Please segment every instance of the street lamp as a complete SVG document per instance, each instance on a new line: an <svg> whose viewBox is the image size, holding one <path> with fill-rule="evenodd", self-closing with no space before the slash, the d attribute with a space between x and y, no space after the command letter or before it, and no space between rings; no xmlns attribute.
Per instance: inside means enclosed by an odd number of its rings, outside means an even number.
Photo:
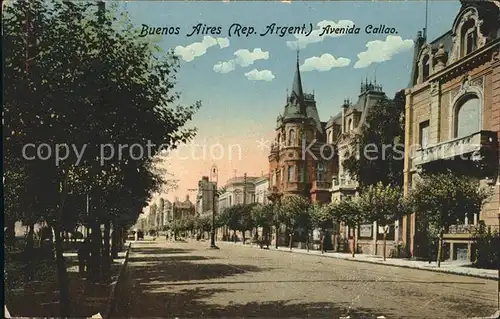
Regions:
<svg viewBox="0 0 500 319"><path fill-rule="evenodd" d="M218 167L214 164L211 168L210 173L210 182L215 184L210 185L213 187L213 191L212 216L212 222L211 239L210 248L214 249L218 249L218 248L215 244L215 211L216 203L215 203L217 195L218 172Z"/></svg>

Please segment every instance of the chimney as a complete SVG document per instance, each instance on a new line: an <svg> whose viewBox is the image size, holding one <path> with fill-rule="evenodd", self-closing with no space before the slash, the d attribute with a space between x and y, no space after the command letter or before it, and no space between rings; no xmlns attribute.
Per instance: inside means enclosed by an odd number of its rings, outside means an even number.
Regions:
<svg viewBox="0 0 500 319"><path fill-rule="evenodd" d="M186 201L189 201L189 195L186 195Z"/></svg>

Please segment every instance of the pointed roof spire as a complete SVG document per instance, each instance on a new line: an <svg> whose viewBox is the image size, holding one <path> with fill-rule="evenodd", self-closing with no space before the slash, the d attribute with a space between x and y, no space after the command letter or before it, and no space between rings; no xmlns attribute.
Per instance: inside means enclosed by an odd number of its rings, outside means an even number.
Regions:
<svg viewBox="0 0 500 319"><path fill-rule="evenodd" d="M298 100L300 102L304 101L303 100L303 91L302 87L300 71L299 54L299 49L297 49L297 55L296 70L292 87L291 97L295 96Z"/></svg>

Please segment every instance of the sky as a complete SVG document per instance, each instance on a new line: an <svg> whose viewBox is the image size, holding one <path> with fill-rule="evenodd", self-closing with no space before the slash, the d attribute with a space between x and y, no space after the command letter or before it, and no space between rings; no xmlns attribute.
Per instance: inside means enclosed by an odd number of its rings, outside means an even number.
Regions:
<svg viewBox="0 0 500 319"><path fill-rule="evenodd" d="M235 175L260 176L268 172L269 141L273 139L277 116L283 112L287 94L291 89L296 63L298 45L303 88L306 93L314 93L322 122L337 114L345 98L356 101L362 80L367 78L381 84L389 97L407 86L410 77L413 52L413 40L425 24L425 1L359 2L266 2L262 1L248 2L190 2L130 1L123 4L123 9L127 10L133 24L139 30L146 28L171 28L172 34L149 36L166 51L173 50L180 58L181 67L178 72L176 90L182 93L180 104L189 105L200 99L202 106L188 126L198 128L198 133L194 140L166 158L163 165L169 171L169 178L178 180L177 188L160 195L167 199L195 197L198 181L203 176L209 176L213 164L218 168L217 180L220 186ZM432 40L449 30L460 7L459 1L428 1L428 38ZM277 26L305 27L306 34L268 34L261 36L273 22ZM359 34L320 34L327 25L332 27L353 26L361 28ZM364 29L368 26L396 29L394 34L367 34ZM191 34L197 24L208 27L215 27L218 34ZM235 33L234 23L255 29L253 34Z"/></svg>

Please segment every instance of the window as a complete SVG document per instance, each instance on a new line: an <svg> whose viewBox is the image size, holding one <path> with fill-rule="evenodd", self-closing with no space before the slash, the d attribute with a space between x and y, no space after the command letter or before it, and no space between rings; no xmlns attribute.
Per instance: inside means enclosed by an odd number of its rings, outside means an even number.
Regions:
<svg viewBox="0 0 500 319"><path fill-rule="evenodd" d="M475 95L469 94L459 100L455 112L455 135L454 137L458 138L470 135L480 131L480 122L481 124L480 115L480 103L479 98Z"/></svg>
<svg viewBox="0 0 500 319"><path fill-rule="evenodd" d="M466 40L467 43L466 48L466 54L469 54L473 52L476 48L476 42L475 33L473 29L471 29L470 32L467 33Z"/></svg>
<svg viewBox="0 0 500 319"><path fill-rule="evenodd" d="M353 123L352 119L349 119L348 122L348 130L352 130L353 128Z"/></svg>
<svg viewBox="0 0 500 319"><path fill-rule="evenodd" d="M423 148L427 147L428 143L428 141L429 135L428 137L429 131L429 121L425 121L421 123L420 122L419 137L419 143L421 148Z"/></svg>
<svg viewBox="0 0 500 319"><path fill-rule="evenodd" d="M473 52L476 48L476 32L474 22L473 20L468 20L467 22L463 24L461 31L461 41L460 45L461 49L461 55L462 57L467 55Z"/></svg>
<svg viewBox="0 0 500 319"><path fill-rule="evenodd" d="M288 140L288 145L290 146L294 146L296 143L296 135L294 130L293 129L289 131Z"/></svg>
<svg viewBox="0 0 500 319"><path fill-rule="evenodd" d="M430 56L428 55L426 55L423 60L422 62L423 74L422 72L423 77L423 81L426 81L429 76L430 72Z"/></svg>
<svg viewBox="0 0 500 319"><path fill-rule="evenodd" d="M305 180L305 167L303 166L301 167L299 167L299 180L300 182L304 182Z"/></svg>
<svg viewBox="0 0 500 319"><path fill-rule="evenodd" d="M316 166L316 180L319 181L324 181L325 176L324 175L324 167L323 163L319 162Z"/></svg>
<svg viewBox="0 0 500 319"><path fill-rule="evenodd" d="M330 130L328 134L328 141L326 142L330 143L333 143L333 134L331 130Z"/></svg>
<svg viewBox="0 0 500 319"><path fill-rule="evenodd" d="M288 182L292 182L295 181L294 173L295 167L293 166L289 166L288 169Z"/></svg>

